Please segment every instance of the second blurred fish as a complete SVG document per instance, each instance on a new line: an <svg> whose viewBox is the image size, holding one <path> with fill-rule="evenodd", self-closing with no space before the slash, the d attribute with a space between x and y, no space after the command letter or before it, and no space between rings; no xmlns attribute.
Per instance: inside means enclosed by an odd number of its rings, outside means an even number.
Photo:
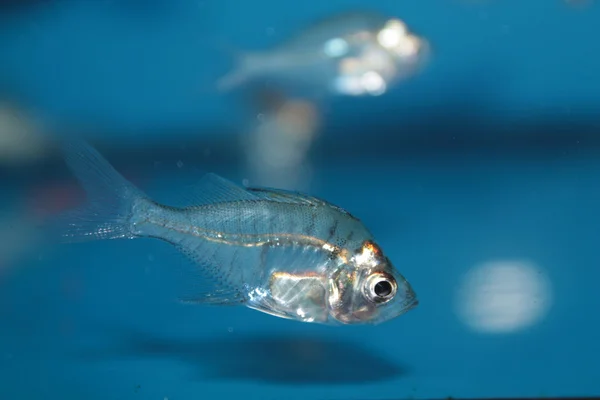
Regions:
<svg viewBox="0 0 600 400"><path fill-rule="evenodd" d="M219 90L226 91L260 76L272 78L281 77L307 86L326 87L331 94L355 96L366 95L379 95L385 92L391 84L413 75L423 66L430 53L430 47L427 40L410 32L405 23L398 19L371 12L353 12L339 15L316 23L298 35L272 50L260 52L237 52L238 64L234 70L219 80L217 84Z"/></svg>

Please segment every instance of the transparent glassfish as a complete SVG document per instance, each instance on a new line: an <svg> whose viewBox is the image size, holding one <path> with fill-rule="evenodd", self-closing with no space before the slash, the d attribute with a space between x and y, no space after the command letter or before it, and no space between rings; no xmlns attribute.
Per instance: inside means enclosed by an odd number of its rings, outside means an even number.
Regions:
<svg viewBox="0 0 600 400"><path fill-rule="evenodd" d="M124 178L89 144L77 140L63 143L66 162L87 192L88 201L84 206L64 214L52 223L53 231L63 242L150 237L169 242L194 262L189 281L195 292L183 294L179 300L192 304L241 305L282 318L325 324L376 324L396 317L417 306L417 298L410 284L392 265L363 224L341 208L309 195L275 189L242 187L214 174L207 174L186 195L187 205L176 207L158 204Z"/></svg>
<svg viewBox="0 0 600 400"><path fill-rule="evenodd" d="M324 87L332 94L353 96L370 95L378 95L384 93L390 85L419 71L429 58L430 48L427 40L410 32L406 24L399 19L371 12L351 12L338 15L321 21L311 26L296 36L271 50L250 52L235 51L238 61L237 66L231 72L220 79L217 84L218 90L227 91L247 81L260 76L276 79L280 77L305 86Z"/></svg>

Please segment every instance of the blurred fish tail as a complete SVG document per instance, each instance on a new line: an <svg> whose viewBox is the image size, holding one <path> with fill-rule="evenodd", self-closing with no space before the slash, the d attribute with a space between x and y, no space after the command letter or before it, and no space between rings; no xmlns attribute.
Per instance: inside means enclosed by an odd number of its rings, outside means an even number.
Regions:
<svg viewBox="0 0 600 400"><path fill-rule="evenodd" d="M135 236L131 227L131 222L135 212L134 207L141 200L147 199L147 196L119 173L92 147L84 141L77 139L69 139L60 144L67 165L84 188L87 196L87 202L78 208L60 215L52 219L48 225L49 230L55 240L62 242L75 242L122 238L134 238Z"/></svg>
<svg viewBox="0 0 600 400"><path fill-rule="evenodd" d="M229 91L243 84L258 73L260 71L263 64L263 57L259 53L245 52L238 50L228 46L228 53L234 58L235 62L234 69L222 77L217 82L217 89L222 92Z"/></svg>

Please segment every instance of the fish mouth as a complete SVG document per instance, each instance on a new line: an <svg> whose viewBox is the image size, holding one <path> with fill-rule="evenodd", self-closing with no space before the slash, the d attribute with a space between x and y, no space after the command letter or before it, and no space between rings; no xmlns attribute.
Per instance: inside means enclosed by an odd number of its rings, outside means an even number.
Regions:
<svg viewBox="0 0 600 400"><path fill-rule="evenodd" d="M407 303L406 307L406 311L408 311L418 306L419 302L419 301L417 298L413 298L412 300Z"/></svg>
<svg viewBox="0 0 600 400"><path fill-rule="evenodd" d="M419 304L419 300L415 297L412 297L407 299L399 305L395 310L388 314L380 320L374 323L378 324L382 322L396 318L415 308Z"/></svg>
<svg viewBox="0 0 600 400"><path fill-rule="evenodd" d="M408 297L404 302L403 307L403 312L406 312L418 306L419 302L418 298L417 298L415 293L411 291L409 296Z"/></svg>

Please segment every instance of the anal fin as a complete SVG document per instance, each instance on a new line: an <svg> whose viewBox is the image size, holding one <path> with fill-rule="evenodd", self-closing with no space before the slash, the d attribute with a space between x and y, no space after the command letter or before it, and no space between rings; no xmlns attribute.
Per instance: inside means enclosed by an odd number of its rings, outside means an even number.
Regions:
<svg viewBox="0 0 600 400"><path fill-rule="evenodd" d="M162 263L168 265L165 282L174 301L183 304L189 304L198 305L202 304L211 305L239 305L244 303L246 299L243 288L224 279L219 263L211 263L207 260L199 260L196 253L209 254L215 250L209 246L183 246L187 243L181 243L177 245L165 243L165 247L160 249Z"/></svg>
<svg viewBox="0 0 600 400"><path fill-rule="evenodd" d="M230 289L218 290L210 292L202 293L198 293L191 297L179 297L178 300L181 304L200 305L239 305L244 303L244 298L238 291Z"/></svg>

